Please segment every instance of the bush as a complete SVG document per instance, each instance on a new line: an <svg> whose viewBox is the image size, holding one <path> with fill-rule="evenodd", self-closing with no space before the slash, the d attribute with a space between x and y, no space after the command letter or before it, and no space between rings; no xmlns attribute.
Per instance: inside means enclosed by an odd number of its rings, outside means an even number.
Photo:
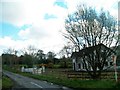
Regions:
<svg viewBox="0 0 120 90"><path fill-rule="evenodd" d="M60 64L60 68L68 68L68 62L64 61L62 61L58 64Z"/></svg>
<svg viewBox="0 0 120 90"><path fill-rule="evenodd" d="M53 68L57 69L61 67L60 66L59 64L55 64L54 66L53 64Z"/></svg>
<svg viewBox="0 0 120 90"><path fill-rule="evenodd" d="M48 63L48 67L47 65L48 68L53 68L53 63Z"/></svg>

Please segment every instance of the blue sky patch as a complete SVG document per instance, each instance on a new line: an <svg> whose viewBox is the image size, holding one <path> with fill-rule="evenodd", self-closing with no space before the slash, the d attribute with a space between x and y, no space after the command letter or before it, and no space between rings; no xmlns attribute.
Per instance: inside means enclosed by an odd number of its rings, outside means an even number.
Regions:
<svg viewBox="0 0 120 90"><path fill-rule="evenodd" d="M31 27L33 25L29 24L26 24L22 26L21 25L20 30L24 30Z"/></svg>
<svg viewBox="0 0 120 90"><path fill-rule="evenodd" d="M56 16L55 15L46 13L44 16L45 21L46 20L51 19L56 19L58 17Z"/></svg>
<svg viewBox="0 0 120 90"><path fill-rule="evenodd" d="M28 24L21 26L23 27L19 27L9 23L5 23L4 21L4 23L0 23L0 28L1 34L0 35L2 35L2 37L8 36L9 37L10 37L15 40L17 39L21 39L20 38L18 35L18 34L20 30L24 30L30 27L32 25L26 25Z"/></svg>
<svg viewBox="0 0 120 90"><path fill-rule="evenodd" d="M63 8L68 9L67 4L64 0L55 0L57 1L53 4Z"/></svg>
<svg viewBox="0 0 120 90"><path fill-rule="evenodd" d="M5 37L3 36L8 36L13 38L17 38L17 35L19 31L19 27L13 25L9 23L0 23L0 27L2 27L0 29L3 29L1 30L0 31L2 31L2 36Z"/></svg>

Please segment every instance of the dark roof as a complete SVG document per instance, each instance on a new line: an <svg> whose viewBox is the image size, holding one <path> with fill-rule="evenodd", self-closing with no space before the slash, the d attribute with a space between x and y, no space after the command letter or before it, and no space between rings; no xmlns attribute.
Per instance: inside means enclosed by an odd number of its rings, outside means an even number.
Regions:
<svg viewBox="0 0 120 90"><path fill-rule="evenodd" d="M114 51L110 48L109 48L103 44L97 44L99 45L88 47L87 47L83 49L78 52L73 52L71 56L72 57L82 57L83 55L87 55L86 56L91 53L95 50L97 50L99 48L103 47L107 50L109 50L114 53L116 52Z"/></svg>

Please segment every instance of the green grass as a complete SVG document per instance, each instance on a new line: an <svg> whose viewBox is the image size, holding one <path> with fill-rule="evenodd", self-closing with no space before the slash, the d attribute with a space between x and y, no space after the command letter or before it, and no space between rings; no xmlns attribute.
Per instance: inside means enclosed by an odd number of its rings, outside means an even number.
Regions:
<svg viewBox="0 0 120 90"><path fill-rule="evenodd" d="M0 76L0 90L2 87L2 80Z"/></svg>
<svg viewBox="0 0 120 90"><path fill-rule="evenodd" d="M57 84L66 86L72 88L86 88L84 89L93 88L114 88L112 89L116 88L120 88L120 82L116 83L115 80L84 80L72 79L68 79L66 76L65 78L63 74L63 76L61 75L57 75L61 73L56 72L56 75L55 72L44 74L39 75L35 75L28 73L23 73L17 70L13 70L8 68L4 68L6 69L15 73L16 73L26 76L40 80L42 80L50 82Z"/></svg>
<svg viewBox="0 0 120 90"><path fill-rule="evenodd" d="M43 80L54 83L62 85L73 88L115 88L116 87L116 83L114 81L110 80L80 80L74 79L60 78L54 78L56 77L45 75L47 76L43 75L35 75L27 73L22 73L22 75L34 78L39 80Z"/></svg>
<svg viewBox="0 0 120 90"><path fill-rule="evenodd" d="M9 78L5 76L3 76L2 79L2 87L3 89L8 88L12 88L13 84L12 80Z"/></svg>

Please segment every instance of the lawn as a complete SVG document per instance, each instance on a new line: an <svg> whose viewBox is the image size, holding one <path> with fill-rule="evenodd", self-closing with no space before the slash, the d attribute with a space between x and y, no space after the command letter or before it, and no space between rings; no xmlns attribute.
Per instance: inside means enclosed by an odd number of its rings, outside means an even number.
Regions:
<svg viewBox="0 0 120 90"><path fill-rule="evenodd" d="M23 73L17 70L14 70L12 69L7 68L5 69L13 72L18 73L22 75L34 78L40 80L42 80L50 82L61 85L66 86L72 88L78 89L83 88L87 89L90 88L98 88L102 89L107 88L109 89L110 88L114 89L112 88L120 88L120 82L116 83L115 80L109 80L111 79L107 80L80 80L76 78L77 79L70 79L66 77L65 72L59 72L62 70L56 69L48 69L48 72L44 73L46 74L35 75L28 73Z"/></svg>

